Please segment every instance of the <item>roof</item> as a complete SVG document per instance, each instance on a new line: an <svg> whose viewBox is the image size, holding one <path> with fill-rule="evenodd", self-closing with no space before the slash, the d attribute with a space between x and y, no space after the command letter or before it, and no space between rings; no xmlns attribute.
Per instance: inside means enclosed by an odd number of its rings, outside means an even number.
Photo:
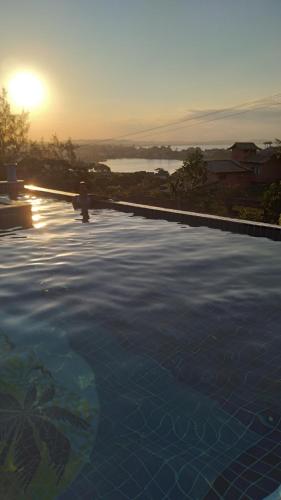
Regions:
<svg viewBox="0 0 281 500"><path fill-rule="evenodd" d="M236 148L245 151L256 151L260 149L255 143L251 142L236 142L227 150L231 150Z"/></svg>
<svg viewBox="0 0 281 500"><path fill-rule="evenodd" d="M275 158L279 159L278 158L278 152L277 148L268 148L256 152L250 155L247 159L247 160L242 161L241 163L266 163L272 159Z"/></svg>
<svg viewBox="0 0 281 500"><path fill-rule="evenodd" d="M241 165L240 162L232 160L208 160L210 161L206 161L206 166L209 172L216 173L246 173L250 171L250 169L246 167Z"/></svg>

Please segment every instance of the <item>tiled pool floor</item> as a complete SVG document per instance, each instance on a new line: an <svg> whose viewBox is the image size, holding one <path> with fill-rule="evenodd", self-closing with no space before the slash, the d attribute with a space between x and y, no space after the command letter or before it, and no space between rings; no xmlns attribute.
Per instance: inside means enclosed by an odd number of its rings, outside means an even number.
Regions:
<svg viewBox="0 0 281 500"><path fill-rule="evenodd" d="M95 500L262 499L276 491L281 483L281 399L280 337L281 261L280 243L203 228L191 228L164 221L147 220L108 210L93 212L90 225L80 223L68 204L34 200L36 229L11 233L1 238L0 289L1 318L0 397L0 497L11 500Z"/></svg>

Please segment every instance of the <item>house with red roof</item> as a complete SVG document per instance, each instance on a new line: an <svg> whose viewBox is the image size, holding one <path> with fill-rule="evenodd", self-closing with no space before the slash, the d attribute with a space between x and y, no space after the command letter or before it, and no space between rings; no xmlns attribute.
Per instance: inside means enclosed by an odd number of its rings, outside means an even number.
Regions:
<svg viewBox="0 0 281 500"><path fill-rule="evenodd" d="M208 160L204 163L208 170L210 180L219 182L229 187L246 187L252 184L260 183L269 184L274 182L281 181L281 155L278 148L270 147L263 149L250 142L235 142L229 149L231 152L231 159L221 160Z"/></svg>

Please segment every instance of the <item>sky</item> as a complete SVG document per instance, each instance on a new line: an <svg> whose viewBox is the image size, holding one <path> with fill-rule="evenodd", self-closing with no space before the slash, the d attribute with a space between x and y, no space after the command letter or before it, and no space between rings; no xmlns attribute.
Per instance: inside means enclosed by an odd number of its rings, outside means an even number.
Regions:
<svg viewBox="0 0 281 500"><path fill-rule="evenodd" d="M177 142L270 139L281 136L281 97L266 101L261 109L218 120L199 123L197 118L203 114L272 96L281 92L281 69L280 60L281 38L281 0L51 0L1 0L0 86L7 86L10 76L18 71L31 70L41 77L47 89L45 104L30 112L31 136L36 139L43 137L47 139L55 132L62 139L69 137L76 139L99 139L116 138L139 131L186 118L194 118L178 127L172 127L140 135L130 136L130 140L144 140Z"/></svg>

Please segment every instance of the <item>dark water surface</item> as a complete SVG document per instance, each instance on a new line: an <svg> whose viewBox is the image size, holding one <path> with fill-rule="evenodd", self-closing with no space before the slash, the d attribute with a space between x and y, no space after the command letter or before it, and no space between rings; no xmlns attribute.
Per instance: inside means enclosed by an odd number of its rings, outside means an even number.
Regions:
<svg viewBox="0 0 281 500"><path fill-rule="evenodd" d="M35 229L11 232L0 240L0 297L1 313L0 330L2 346L0 360L0 490L10 499L106 500L261 499L276 491L280 484L281 452L281 370L280 359L281 243L204 228L192 228L165 221L155 221L107 210L92 212L90 224L82 224L67 204L34 199ZM5 460L2 453L11 436L13 444Z"/></svg>

